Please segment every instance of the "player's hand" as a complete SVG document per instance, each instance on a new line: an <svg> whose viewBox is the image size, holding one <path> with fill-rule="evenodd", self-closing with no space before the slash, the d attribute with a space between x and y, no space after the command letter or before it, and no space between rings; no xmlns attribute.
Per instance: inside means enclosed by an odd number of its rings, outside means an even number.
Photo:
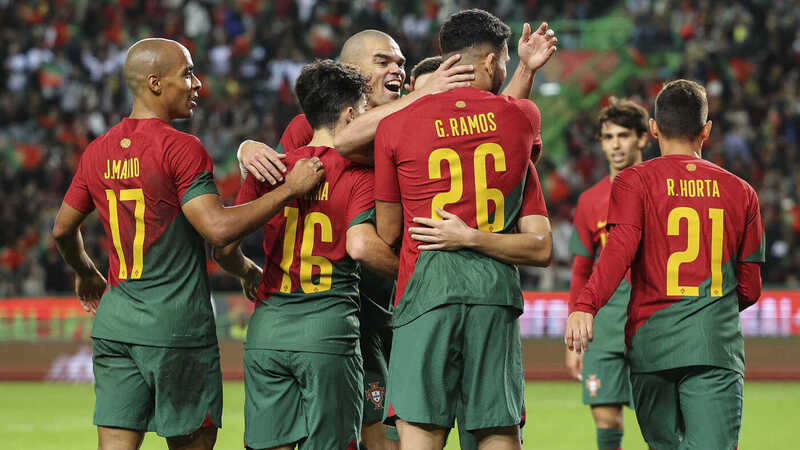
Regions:
<svg viewBox="0 0 800 450"><path fill-rule="evenodd" d="M457 53L444 61L437 70L433 72L429 80L418 90L425 94L434 94L444 92L456 88L465 87L469 87L475 78L474 69L473 65L453 65L462 57Z"/></svg>
<svg viewBox="0 0 800 450"><path fill-rule="evenodd" d="M405 83L404 88L407 93L411 93L415 90L414 85L415 87L415 77L411 75L407 83Z"/></svg>
<svg viewBox="0 0 800 450"><path fill-rule="evenodd" d="M529 70L536 71L546 63L555 52L557 48L556 45L558 40L555 36L554 30L548 28L548 24L544 21L535 32L531 32L531 27L528 23L524 23L522 35L519 41L518 48L518 55L521 61Z"/></svg>
<svg viewBox="0 0 800 450"><path fill-rule="evenodd" d="M257 294L258 287L261 281L263 273L263 270L255 264L250 264L244 276L240 280L243 290L244 295L251 301L255 302L258 299Z"/></svg>
<svg viewBox="0 0 800 450"><path fill-rule="evenodd" d="M582 381L582 375L584 354L575 352L574 351L566 350L566 354L565 358L567 370L571 376L579 381Z"/></svg>
<svg viewBox="0 0 800 450"><path fill-rule="evenodd" d="M566 325L565 334L565 343L568 349L580 353L587 351L589 342L593 340L593 316L588 313L580 311L575 311L569 315Z"/></svg>
<svg viewBox="0 0 800 450"><path fill-rule="evenodd" d="M91 273L82 275L76 273L75 282L75 291L81 305L85 311L95 315L101 298L107 287L107 281L95 267Z"/></svg>
<svg viewBox="0 0 800 450"><path fill-rule="evenodd" d="M298 197L303 195L315 188L324 178L325 172L321 160L315 156L311 158L304 158L297 161L292 169L286 176L285 185L291 192L293 197Z"/></svg>
<svg viewBox="0 0 800 450"><path fill-rule="evenodd" d="M258 141L250 140L246 140L240 144L237 154L241 165L260 182L268 181L272 186L283 180L283 177L287 169L281 160L287 156L277 152L267 145Z"/></svg>
<svg viewBox="0 0 800 450"><path fill-rule="evenodd" d="M441 209L437 207L436 211L444 220L437 220L429 218L419 217L412 218L414 222L425 226L423 227L410 227L409 231L411 238L424 244L418 247L420 251L431 250L457 250L466 246L471 235L475 230L469 226L457 216Z"/></svg>

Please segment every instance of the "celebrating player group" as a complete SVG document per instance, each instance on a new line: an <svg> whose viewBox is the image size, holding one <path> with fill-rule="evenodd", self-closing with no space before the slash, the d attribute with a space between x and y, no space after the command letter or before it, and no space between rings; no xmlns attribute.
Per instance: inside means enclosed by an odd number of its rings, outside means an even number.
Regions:
<svg viewBox="0 0 800 450"><path fill-rule="evenodd" d="M405 57L393 37L376 30L359 31L344 43L338 61L322 60L304 66L294 86L303 113L292 120L275 148L248 139L237 150L244 179L233 207L223 206L214 183L212 162L198 138L171 128L171 120L193 116L201 86L188 49L174 41L150 37L128 49L123 74L135 100L130 116L86 147L52 231L61 256L76 272L75 290L84 309L96 316L92 333L96 399L94 417L100 449L138 449L146 431L156 431L171 449L212 449L221 426L222 392L218 345L206 270L206 244L220 267L240 279L244 293L255 305L244 348L244 446L253 449L442 449L457 421L461 449L522 449L520 428L525 420L523 361L519 325L523 301L517 265L549 266L552 255L552 238L545 200L534 164L542 154L541 114L530 98L535 73L554 55L558 39L545 22L534 31L526 22L517 46L518 65L505 88L511 28L484 10L465 10L448 17L439 30L440 54L419 62L406 83ZM599 449L621 449L623 404L634 407L646 442L654 449L730 449L736 447L741 420L744 355L738 312L757 301L761 287L759 266L765 256L757 196L745 182L701 158L701 147L711 131L705 90L694 82L679 80L666 84L656 99L655 119L633 101L616 100L599 114L597 134L611 173L579 200L571 249L575 255L566 337L568 370L585 383L584 402L592 406ZM112 245L107 280L84 250L80 225L95 208ZM239 242L257 228L263 231L263 254L245 255ZM658 143L662 157L641 162L650 134Z"/></svg>

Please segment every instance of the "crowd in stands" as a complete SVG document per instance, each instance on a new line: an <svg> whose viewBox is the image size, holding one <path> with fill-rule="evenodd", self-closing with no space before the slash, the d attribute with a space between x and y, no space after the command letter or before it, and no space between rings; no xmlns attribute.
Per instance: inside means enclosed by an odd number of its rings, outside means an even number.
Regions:
<svg viewBox="0 0 800 450"><path fill-rule="evenodd" d="M315 58L334 58L346 37L367 27L386 31L396 39L411 65L435 53L438 24L451 13L468 6L487 9L509 22L567 19L584 20L611 13L622 14L634 23L628 54L643 67L648 67L648 55L658 52L678 53L681 63L674 71L655 67L626 81L617 96L631 96L649 108L662 80L680 77L692 78L707 86L714 128L705 155L751 182L760 195L767 234L767 261L764 272L766 282L798 284L793 267L800 267L800 210L798 137L800 113L800 12L798 1L720 3L701 0L628 0L615 6L593 1L489 0L187 0L32 0L24 2L0 0L0 189L0 297L71 292L73 276L59 258L48 232L84 147L128 114L132 102L120 72L127 47L140 38L156 36L178 40L189 48L203 85L200 104L192 119L174 125L199 137L215 161L215 176L222 194L229 202L240 186L234 161L237 144L247 138L274 144L298 109L291 85L303 65ZM592 119L600 105L593 106L565 128L567 155L556 164L545 155L539 166L555 233L554 268L523 273L526 288L564 288L569 278L569 238L571 216L578 194L605 175L606 165L595 139ZM104 268L109 245L98 220L88 219L83 232L88 252ZM214 289L236 290L239 284L209 262ZM261 250L254 236L244 250L255 257ZM654 157L658 150L652 145L647 154ZM542 110L545 128L549 112Z"/></svg>

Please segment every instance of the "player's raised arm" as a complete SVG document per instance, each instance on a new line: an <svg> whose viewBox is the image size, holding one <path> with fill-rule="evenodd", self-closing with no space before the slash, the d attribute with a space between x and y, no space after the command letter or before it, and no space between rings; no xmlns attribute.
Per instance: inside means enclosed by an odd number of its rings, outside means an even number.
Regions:
<svg viewBox="0 0 800 450"><path fill-rule="evenodd" d="M552 56L556 50L557 39L553 30L548 28L548 24L544 21L536 31L532 32L529 23L523 24L523 32L518 44L518 54L520 61L509 83L502 93L509 96L519 98L529 98L534 80L535 74Z"/></svg>
<svg viewBox="0 0 800 450"><path fill-rule="evenodd" d="M373 108L359 116L335 136L335 148L344 157L361 164L372 165L374 157L372 145L379 122L389 115L404 108L423 96L447 91L451 89L470 86L471 82L475 77L473 65L455 65L461 55L454 55L445 61L441 65L431 76L430 80L422 87L409 94L391 102Z"/></svg>
<svg viewBox="0 0 800 450"><path fill-rule="evenodd" d="M288 202L310 191L324 179L324 172L321 161L317 158L299 160L286 177L285 183L254 201L246 204L233 207L224 207L217 194L206 194L197 196L183 205L182 210L189 221L202 236L213 245L219 247L225 246L261 226L279 211Z"/></svg>

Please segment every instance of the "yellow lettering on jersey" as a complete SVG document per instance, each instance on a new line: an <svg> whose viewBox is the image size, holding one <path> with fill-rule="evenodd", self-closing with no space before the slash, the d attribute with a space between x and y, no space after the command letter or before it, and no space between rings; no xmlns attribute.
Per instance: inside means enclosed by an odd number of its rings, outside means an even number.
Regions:
<svg viewBox="0 0 800 450"><path fill-rule="evenodd" d="M716 180L713 180L712 184L713 186L712 197L720 198L720 193L718 184Z"/></svg>
<svg viewBox="0 0 800 450"><path fill-rule="evenodd" d="M689 197L693 198L697 197L696 182L696 180L687 180L687 182Z"/></svg>
<svg viewBox="0 0 800 450"><path fill-rule="evenodd" d="M688 185L687 180L685 180L681 179L680 181L679 179L680 191L680 196L687 197L688 197Z"/></svg>
<svg viewBox="0 0 800 450"><path fill-rule="evenodd" d="M667 195L670 196L675 196L674 187L675 184L674 179L668 178L667 180L666 178L667 190Z"/></svg>
<svg viewBox="0 0 800 450"><path fill-rule="evenodd" d="M490 112L486 114L486 117L488 121L488 130L492 131L496 131L497 127L497 126L494 120L495 116L494 112Z"/></svg>
<svg viewBox="0 0 800 450"><path fill-rule="evenodd" d="M444 129L442 120L441 120L436 119L434 123L435 129L436 129L436 133L439 138L443 138L446 137L446 133Z"/></svg>
<svg viewBox="0 0 800 450"><path fill-rule="evenodd" d="M454 136L460 136L459 131L457 118L451 118L449 119L449 123L451 130L451 135Z"/></svg>
<svg viewBox="0 0 800 450"><path fill-rule="evenodd" d="M697 197L705 197L704 192L704 184L703 180L694 180L696 181L696 185Z"/></svg>
<svg viewBox="0 0 800 450"><path fill-rule="evenodd" d="M481 132L477 114L472 116L467 116L467 121L469 126L470 134L473 134Z"/></svg>
<svg viewBox="0 0 800 450"><path fill-rule="evenodd" d="M327 181L322 184L318 186L316 190L309 193L305 195L306 200L313 201L327 201L329 198L329 184Z"/></svg>
<svg viewBox="0 0 800 450"><path fill-rule="evenodd" d="M129 158L131 159L119 160L107 160L107 168L103 175L105 179L126 179L140 176L140 163L138 158Z"/></svg>
<svg viewBox="0 0 800 450"><path fill-rule="evenodd" d="M462 116L463 117L459 117L459 120L461 135L468 135L472 134L472 133L467 125L465 118Z"/></svg>
<svg viewBox="0 0 800 450"><path fill-rule="evenodd" d="M675 189L675 181L670 178L666 179L667 191L667 196L677 196L691 198L704 198L713 197L720 198L719 186L717 180L711 179L701 179L679 180L679 193Z"/></svg>

